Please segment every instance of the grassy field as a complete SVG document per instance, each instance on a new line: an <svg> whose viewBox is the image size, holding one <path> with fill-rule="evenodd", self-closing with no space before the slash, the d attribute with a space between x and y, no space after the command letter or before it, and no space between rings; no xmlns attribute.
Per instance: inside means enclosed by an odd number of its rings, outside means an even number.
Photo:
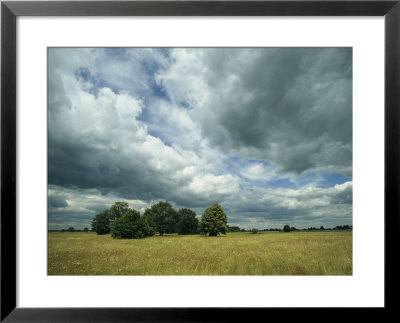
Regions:
<svg viewBox="0 0 400 323"><path fill-rule="evenodd" d="M136 240L122 240L112 239L110 235L100 236L93 233L66 233L52 232L48 234L48 275L55 275L352 275L352 232L340 231L326 231L322 232L268 232L255 234L245 233L229 233L225 236L213 237L206 237L198 235L182 236L175 235L157 236Z"/></svg>

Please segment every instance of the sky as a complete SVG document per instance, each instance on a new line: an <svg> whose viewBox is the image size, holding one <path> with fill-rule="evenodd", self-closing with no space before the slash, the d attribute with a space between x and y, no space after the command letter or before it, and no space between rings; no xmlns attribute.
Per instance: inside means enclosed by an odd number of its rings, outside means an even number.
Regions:
<svg viewBox="0 0 400 323"><path fill-rule="evenodd" d="M243 228L281 228L286 224L300 228L352 224L352 48L48 48L48 229L89 227L93 217L117 201L127 201L132 208L141 212L160 200L168 201L177 209L185 207L195 210L199 219L208 206L219 202L227 215L229 225L237 225Z"/></svg>

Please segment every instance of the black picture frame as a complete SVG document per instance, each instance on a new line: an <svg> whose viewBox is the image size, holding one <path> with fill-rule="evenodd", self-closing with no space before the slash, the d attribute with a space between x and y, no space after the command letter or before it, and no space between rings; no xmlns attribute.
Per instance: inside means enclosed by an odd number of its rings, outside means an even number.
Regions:
<svg viewBox="0 0 400 323"><path fill-rule="evenodd" d="M397 265L400 226L399 163L400 152L399 141L400 113L400 0L390 1L385 0L375 1L276 1L261 0L257 1L85 1L62 2L56 1L2 1L1 6L1 282L1 321L8 322L151 322L227 321L231 322L240 320L244 314L250 321L258 317L269 319L272 312L287 316L298 316L292 311L316 310L309 308L245 308L75 308L22 308L16 307L17 292L16 287L16 191L17 187L16 174L16 40L16 20L18 16L384 16L385 20L385 185L385 306L368 312L382 320L382 311L396 310L397 301L395 291L399 284L399 276L396 271ZM339 309L325 308L331 319L343 314L336 314ZM342 310L348 311L357 310L347 308Z"/></svg>

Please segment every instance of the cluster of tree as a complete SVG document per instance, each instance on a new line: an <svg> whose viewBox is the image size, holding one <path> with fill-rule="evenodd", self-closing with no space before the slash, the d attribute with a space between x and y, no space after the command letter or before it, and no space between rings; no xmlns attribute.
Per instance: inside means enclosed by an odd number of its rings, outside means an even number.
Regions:
<svg viewBox="0 0 400 323"><path fill-rule="evenodd" d="M288 232L295 231L296 229L296 228L292 226L291 228L289 225L284 225L283 230L284 232Z"/></svg>
<svg viewBox="0 0 400 323"><path fill-rule="evenodd" d="M142 238L154 235L157 231L161 236L168 233L189 234L193 234L200 233L204 235L215 236L226 233L229 229L227 222L227 216L222 208L219 204L215 204L207 208L202 215L200 223L194 211L186 208L175 210L170 203L161 201L144 210L143 216L137 211L130 208L126 202L117 202L109 208L96 215L92 222L92 230L98 234L106 234L110 233L113 238Z"/></svg>
<svg viewBox="0 0 400 323"><path fill-rule="evenodd" d="M139 238L143 238L149 236L153 236L155 232L153 228L150 224L139 212L128 207L121 215L117 217L111 222L110 227L111 236L114 238L122 238L126 239Z"/></svg>
<svg viewBox="0 0 400 323"><path fill-rule="evenodd" d="M189 234L198 233L199 227L199 222L194 211L184 208L177 211L173 208L171 203L161 201L147 208L142 216L139 212L130 208L126 202L117 202L109 208L96 215L92 222L92 230L98 234L106 234L111 233L112 238L142 238L154 235L157 231L161 236L167 233Z"/></svg>
<svg viewBox="0 0 400 323"><path fill-rule="evenodd" d="M111 233L112 238L125 238L129 239L134 238L141 238L154 235L154 230L147 220L137 211L130 208L127 202L118 201L113 204L110 209L106 209L96 215L92 221L92 231L93 231L100 235L108 234Z"/></svg>
<svg viewBox="0 0 400 323"><path fill-rule="evenodd" d="M194 234L199 232L199 222L194 211L186 208L179 209L177 212L170 203L166 202L160 201L149 208L145 210L143 217L148 221L155 231L159 233L161 236L166 233L176 233L184 235L185 234Z"/></svg>
<svg viewBox="0 0 400 323"><path fill-rule="evenodd" d="M315 227L309 227L306 229L304 230L310 230L308 231L317 230L325 230L324 226L321 226L319 229Z"/></svg>
<svg viewBox="0 0 400 323"><path fill-rule="evenodd" d="M352 228L352 225L344 225L340 226L336 226L332 229L335 230L352 230L353 226Z"/></svg>
<svg viewBox="0 0 400 323"><path fill-rule="evenodd" d="M231 232L241 232L239 231L243 230L245 229L240 229L240 227L238 226L229 226L228 224L228 231Z"/></svg>

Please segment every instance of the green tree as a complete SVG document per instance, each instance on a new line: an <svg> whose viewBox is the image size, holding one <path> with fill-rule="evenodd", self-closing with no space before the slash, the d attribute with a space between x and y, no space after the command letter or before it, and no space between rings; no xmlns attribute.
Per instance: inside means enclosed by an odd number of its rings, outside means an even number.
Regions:
<svg viewBox="0 0 400 323"><path fill-rule="evenodd" d="M210 236L216 236L221 233L226 234L228 229L227 224L227 216L224 211L222 207L218 204L214 204L206 209L203 214L201 218L201 222L200 224L201 228L201 232Z"/></svg>
<svg viewBox="0 0 400 323"><path fill-rule="evenodd" d="M229 232L240 232L240 227L238 226L230 226L228 225Z"/></svg>
<svg viewBox="0 0 400 323"><path fill-rule="evenodd" d="M183 208L179 210L178 209L177 216L178 214L177 231L180 234L193 234L197 233L199 222L194 211L191 210L186 208Z"/></svg>
<svg viewBox="0 0 400 323"><path fill-rule="evenodd" d="M140 217L140 213L132 209L128 208L122 216L117 217L111 225L111 236L114 238L132 239L133 238L142 238L154 235L154 230L144 218Z"/></svg>
<svg viewBox="0 0 400 323"><path fill-rule="evenodd" d="M92 231L96 232L99 235L106 234L110 233L110 228L111 216L109 210L105 210L100 213L96 215L94 219L92 221Z"/></svg>
<svg viewBox="0 0 400 323"><path fill-rule="evenodd" d="M296 229L293 225L290 229L290 231L295 231Z"/></svg>
<svg viewBox="0 0 400 323"><path fill-rule="evenodd" d="M176 232L177 214L176 210L172 207L171 203L160 201L149 208L145 210L144 217L148 222L161 236L165 233L169 233Z"/></svg>
<svg viewBox="0 0 400 323"><path fill-rule="evenodd" d="M178 224L180 220L180 216L176 210L172 207L171 207L169 216L167 218L167 228L166 233L177 233L178 231Z"/></svg>
<svg viewBox="0 0 400 323"><path fill-rule="evenodd" d="M70 227L66 230L69 232L74 232L75 231L74 227Z"/></svg>
<svg viewBox="0 0 400 323"><path fill-rule="evenodd" d="M120 201L116 201L111 207L109 212L110 214L111 219L114 220L117 218L121 217L129 208L129 206L127 202Z"/></svg>
<svg viewBox="0 0 400 323"><path fill-rule="evenodd" d="M253 234L257 234L258 233L258 229L254 228L252 228L251 233Z"/></svg>
<svg viewBox="0 0 400 323"><path fill-rule="evenodd" d="M88 232L89 230L86 226L83 230L83 232Z"/></svg>
<svg viewBox="0 0 400 323"><path fill-rule="evenodd" d="M290 226L288 225L284 225L283 230L285 232L290 232Z"/></svg>

